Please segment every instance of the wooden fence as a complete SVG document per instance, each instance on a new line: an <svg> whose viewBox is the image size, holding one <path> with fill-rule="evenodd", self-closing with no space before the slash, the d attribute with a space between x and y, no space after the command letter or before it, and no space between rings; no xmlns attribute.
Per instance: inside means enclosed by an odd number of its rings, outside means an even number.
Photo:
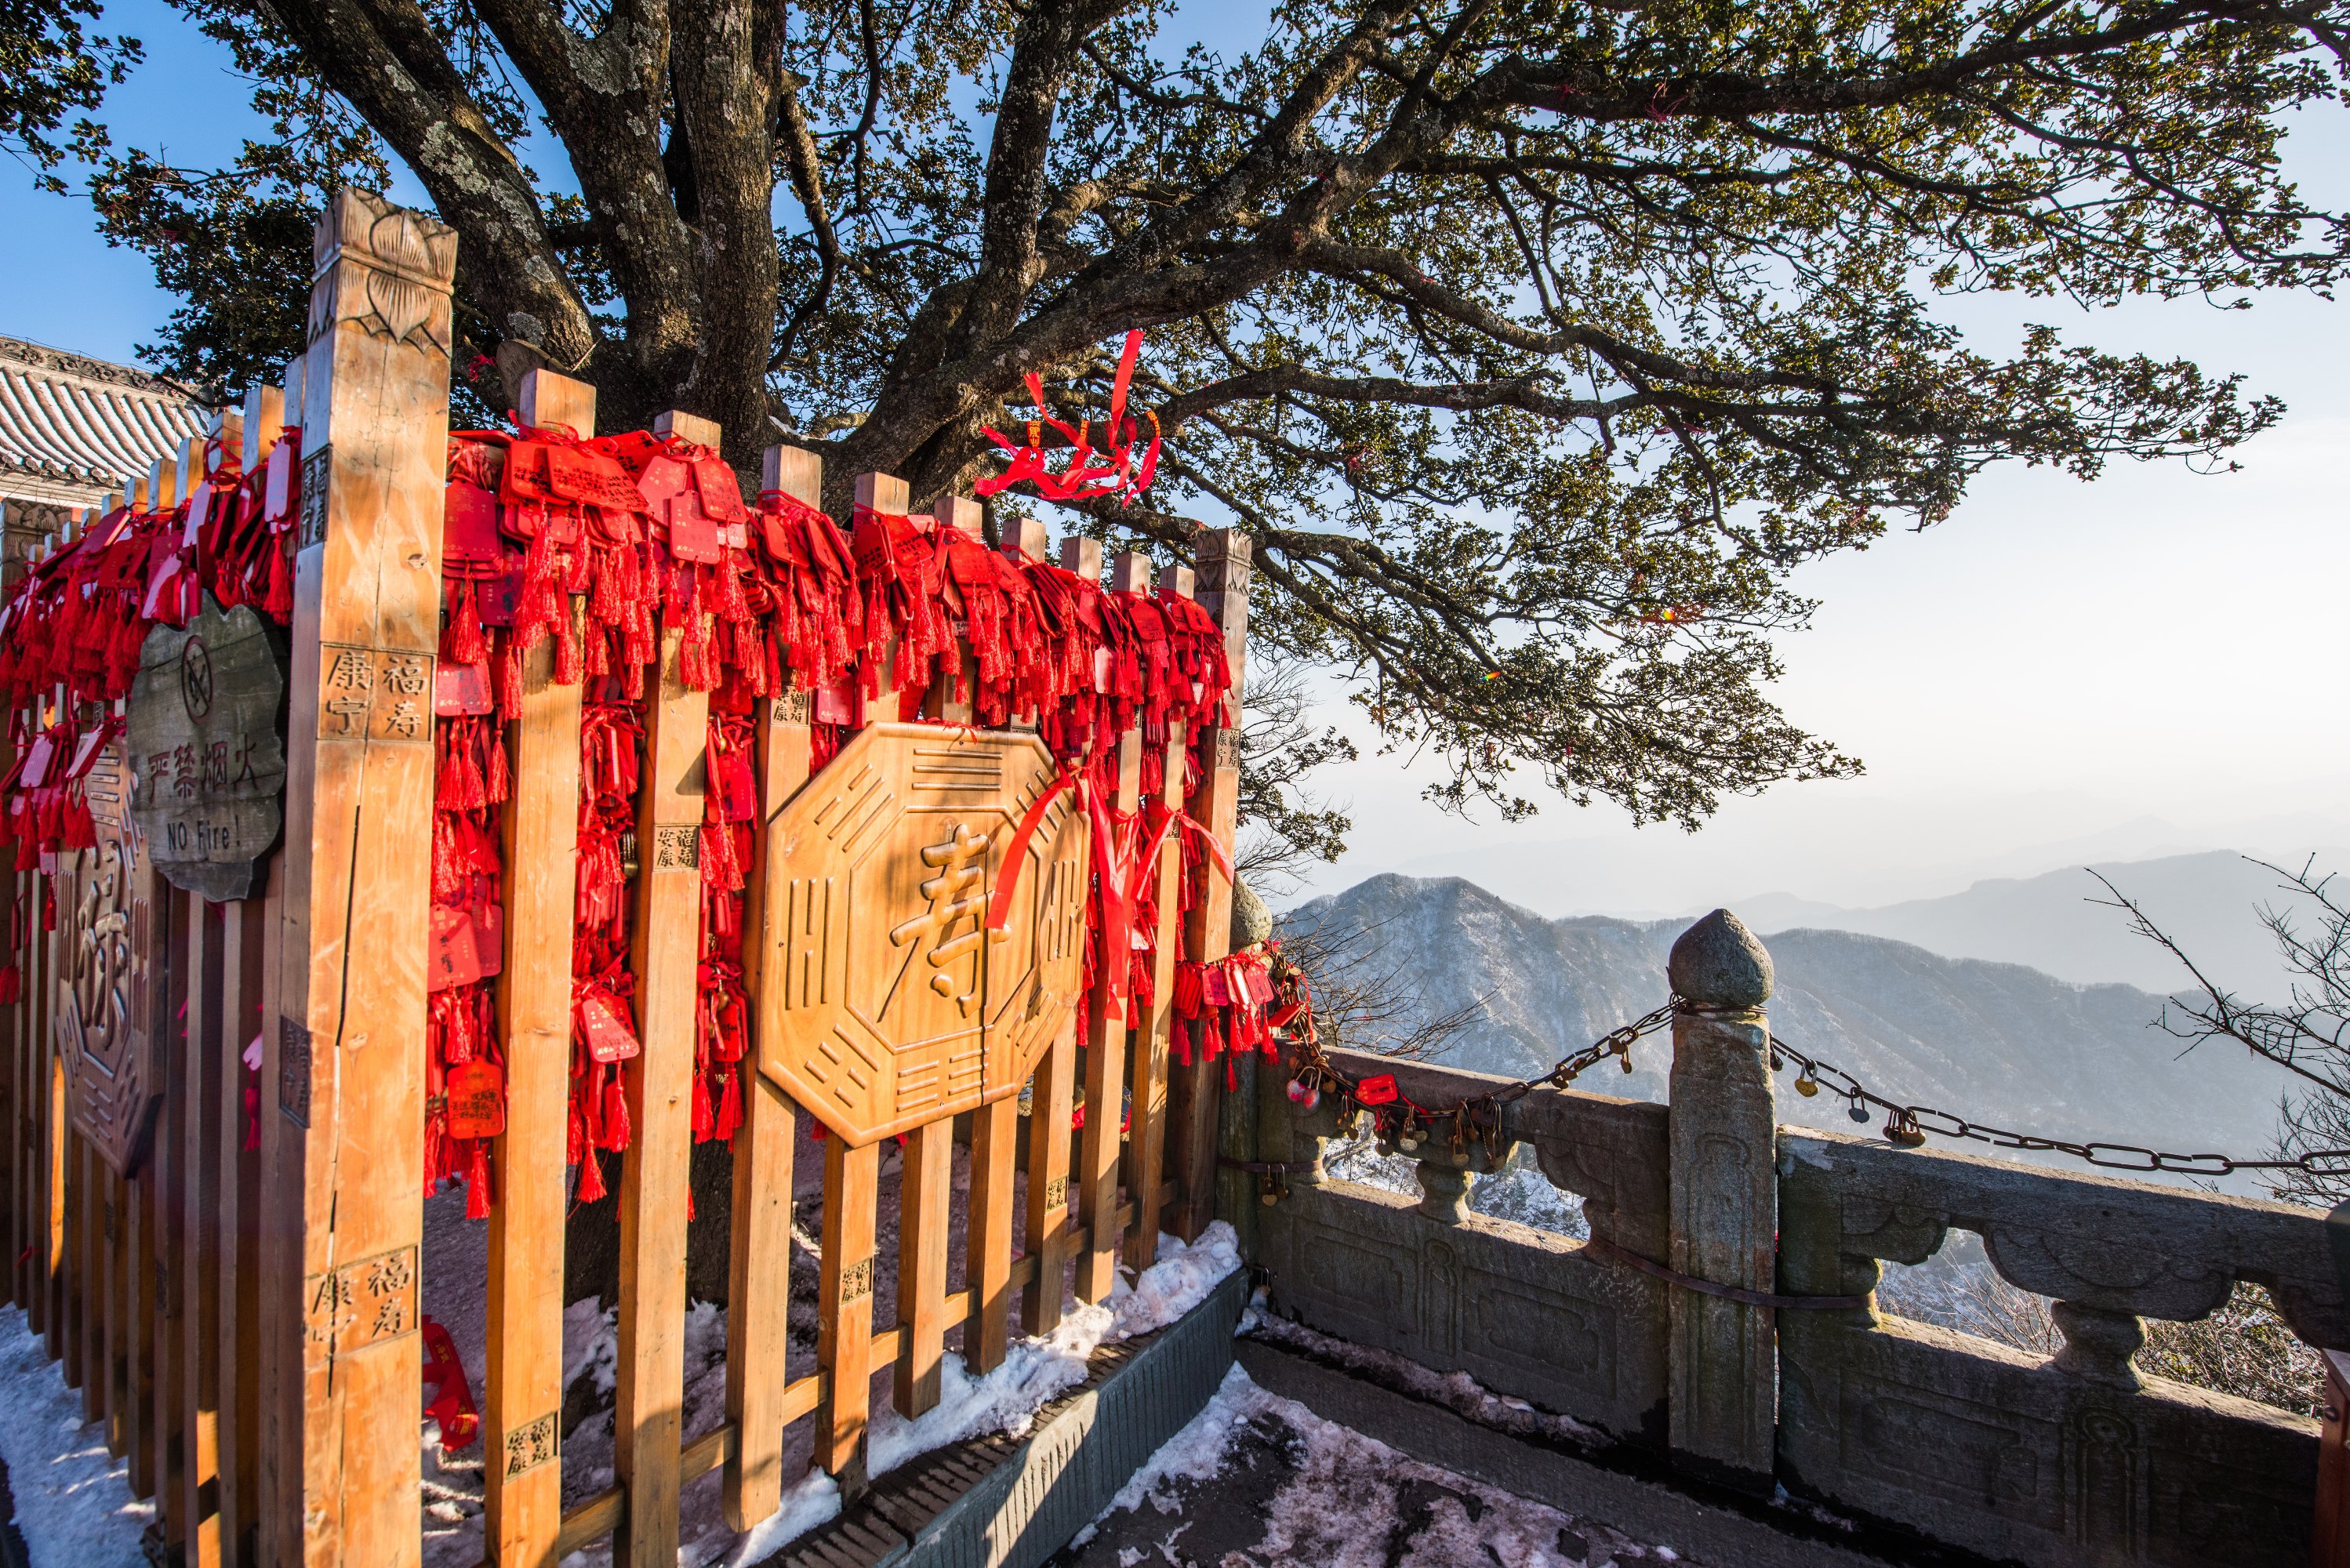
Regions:
<svg viewBox="0 0 2350 1568"><path fill-rule="evenodd" d="M130 813L127 742L108 738L84 778L98 842L10 875L22 1000L4 1009L6 1286L157 1512L163 1546L188 1563L410 1564L420 1560L420 1321L435 748L407 701L431 691L442 621L442 535L454 236L429 218L346 192L320 220L307 353L126 497L135 511L170 512L233 452L255 473L289 425L299 428L299 534L284 714L283 840L245 897L218 903L168 885ZM1159 851L1155 984L1134 1030L1107 973L1050 1035L1024 1045L1004 1004L974 1094L924 1099L902 1064L891 1132L904 1136L896 1321L874 1323L878 1137L825 1138L819 1351L813 1367L785 1366L795 1106L773 1063L830 975L785 823L808 812L813 711L806 691L760 700L754 718L757 810L743 964L754 1038L733 1158L725 1423L687 1440L681 1399L700 878L690 846L704 821L706 692L687 689L673 630L646 680L631 958L641 1050L623 1073L632 1137L622 1162L614 1488L566 1512L559 1464L577 819L580 811L582 686L557 683L552 639L526 655L520 706L508 716L495 1034L506 1096L489 1226L487 1377L481 1393L487 1561L540 1565L608 1534L616 1563L673 1563L682 1485L722 1468L728 1521L747 1529L778 1506L787 1426L812 1421L816 1463L858 1487L875 1384L910 1417L936 1404L950 1331L975 1372L1000 1362L1011 1333L1052 1328L1070 1274L1080 1300L1106 1298L1118 1263L1148 1264L1160 1227L1191 1238L1211 1217L1221 1065L1170 1066L1181 852L1171 836ZM947 772L1026 767L1028 805L1052 779L1033 732L969 731L951 659L927 696L920 737ZM1212 762L1186 800L1181 725L1152 738L1164 796L1230 846L1237 796L1237 734L1220 729L1198 747ZM1248 569L1243 538L1201 535L1197 599L1223 632L1238 706ZM593 433L594 390L543 369L524 380L521 421ZM957 1110L971 1150L964 1289L946 1289ZM1211 877L1181 934L1187 958L1224 956L1231 892ZM811 453L770 448L762 485L814 504L821 475ZM1139 810L1147 742L1139 727L1116 739L1116 813ZM1021 1049L1034 1054L1032 1127L1068 1127L1078 1085L1091 1111L1076 1137L1019 1137ZM909 511L903 483L864 475L857 497L879 514ZM1065 867L1083 882L1085 823L1066 801ZM1113 563L1115 589L1151 590L1150 563L1129 554ZM976 504L942 497L934 525L978 532ZM1099 581L1100 546L1063 543L1061 565ZM1042 527L1014 519L1002 549L1035 560ZM20 738L58 721L55 697L16 716ZM716 429L678 413L660 428L714 447ZM1192 596L1192 570L1168 566L1158 596ZM979 855L979 898L994 889L1002 847ZM945 878L935 861L885 876ZM871 724L875 753L903 725Z"/></svg>

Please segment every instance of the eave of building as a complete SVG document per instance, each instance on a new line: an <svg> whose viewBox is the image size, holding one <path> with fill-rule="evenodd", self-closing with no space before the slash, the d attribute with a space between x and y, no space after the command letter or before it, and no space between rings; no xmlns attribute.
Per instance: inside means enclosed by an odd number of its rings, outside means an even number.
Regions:
<svg viewBox="0 0 2350 1568"><path fill-rule="evenodd" d="M176 456L182 438L204 433L206 411L177 384L144 371L20 340L0 337L0 496L38 504L86 506L149 469L156 459Z"/></svg>

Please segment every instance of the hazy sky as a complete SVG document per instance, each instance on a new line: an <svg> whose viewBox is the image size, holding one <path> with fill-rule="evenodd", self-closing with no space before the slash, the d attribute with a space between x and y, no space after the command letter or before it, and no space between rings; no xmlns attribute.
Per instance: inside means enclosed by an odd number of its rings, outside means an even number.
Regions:
<svg viewBox="0 0 2350 1568"><path fill-rule="evenodd" d="M2300 296L2226 313L2198 303L2141 304L2085 317L2058 301L1959 301L1950 310L1991 352L2012 345L2018 323L2042 320L2107 348L2189 355L2287 400L2285 422L2240 452L2242 472L2203 477L2177 465L2116 467L2093 486L2044 472L1995 471L1947 524L1805 569L1797 586L1824 602L1812 630L1787 638L1780 701L1795 720L1866 761L1865 780L1783 787L1758 800L1733 800L1702 834L1627 827L1618 813L1553 803L1515 828L1442 817L1416 798L1426 774L1374 756L1333 784L1357 808L1356 849L1316 880L1326 888L1396 866L1424 875L1506 866L1517 895L1550 912L1669 912L1774 889L1854 904L1954 891L1978 876L2033 873L2088 857L2126 857L2174 847L2248 847L2275 854L2350 841L2350 736L2326 695L2350 538L2342 524L2350 400L2341 375L2350 332L2334 303ZM21 171L0 168L0 333L125 359L172 308L141 258L97 240L82 203L36 194ZM251 124L222 55L151 0L108 7L108 26L142 34L151 59L108 110L121 138L197 163L226 154ZM2316 182L2350 140L2331 123L2308 125L2296 140L2294 165Z"/></svg>

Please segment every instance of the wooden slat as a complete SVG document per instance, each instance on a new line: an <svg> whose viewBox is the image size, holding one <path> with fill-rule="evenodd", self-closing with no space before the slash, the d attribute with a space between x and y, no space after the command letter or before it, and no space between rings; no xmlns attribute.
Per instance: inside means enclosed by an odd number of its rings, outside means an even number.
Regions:
<svg viewBox="0 0 2350 1568"><path fill-rule="evenodd" d="M895 1357L894 1398L899 1413L911 1419L937 1405L941 1388L943 1338L947 1324L944 1311L951 1184L952 1118L915 1128L905 1137L900 1182L900 1219L897 1313L901 1344Z"/></svg>
<svg viewBox="0 0 2350 1568"><path fill-rule="evenodd" d="M753 1022L753 1048L743 1065L744 1121L734 1136L725 1409L729 1420L744 1435L727 1458L723 1505L730 1526L743 1531L775 1512L782 1489L781 1439L785 1420L779 1408L786 1385L795 1106L759 1069L757 1042L777 1027L785 998L781 966L766 963L770 948L785 938L792 916L787 895L769 890L765 829L810 774L811 696L797 689L759 703L755 726L761 815L746 878L743 961L745 992ZM812 506L821 500L821 460L812 452L779 446L765 450L761 489L786 493Z"/></svg>
<svg viewBox="0 0 2350 1568"><path fill-rule="evenodd" d="M423 1171L423 1085L433 759L429 723L439 615L453 233L432 219L347 190L329 200L318 226L303 404L303 518L293 623L277 1078L265 1118L279 1147L268 1202L276 1275L302 1281L296 1324L278 1323L279 1344L299 1345L299 1406L270 1402L278 1426L264 1460L280 1478L265 1516L264 1561L413 1568L420 1556L418 1272ZM385 332L385 299L398 300L397 337Z"/></svg>
<svg viewBox="0 0 2350 1568"><path fill-rule="evenodd" d="M1089 1231L1088 1245L1077 1257L1075 1287L1079 1299L1093 1303L1107 1299L1115 1283L1118 1257L1114 1215L1118 1202L1128 1033L1124 989L1130 953L1104 950L1087 1010L1087 1047L1085 1063L1087 1115L1079 1151L1077 1218ZM1138 810L1143 736L1134 728L1117 740L1115 811L1121 820ZM1147 593L1151 584L1149 558L1128 551L1116 558L1112 586L1118 592Z"/></svg>
<svg viewBox="0 0 2350 1568"><path fill-rule="evenodd" d="M582 690L554 683L556 642L549 637L523 657L523 703L506 731L512 785L502 813L504 956L495 992L507 1097L505 1130L494 1146L497 1199L488 1220L487 1363L484 1392L484 1531L491 1563L505 1567L551 1564L562 1514L558 1450L565 1268L566 1144L571 1050L571 1002ZM524 376L518 410L525 425L566 425L585 438L595 433L595 389L537 369Z"/></svg>
<svg viewBox="0 0 2350 1568"><path fill-rule="evenodd" d="M130 1184L110 1169L103 1171L105 1187L105 1296L108 1323L106 1373L109 1450L119 1458L128 1457L137 1427L130 1403L130 1362L136 1314L130 1293L130 1262L127 1248L130 1232Z"/></svg>
<svg viewBox="0 0 2350 1568"><path fill-rule="evenodd" d="M170 908L169 965L157 1052L161 1095L152 1135L156 1229L151 1239L158 1284L155 1322L155 1418L161 1461L158 1475L157 1518L168 1547L176 1553L188 1540L188 1338L185 1326L187 1266L186 1220L187 1036L192 1027L190 989L203 961L203 924L190 908L201 909L201 898L166 888L161 899Z"/></svg>
<svg viewBox="0 0 2350 1568"><path fill-rule="evenodd" d="M130 1484L134 1495L145 1498L157 1494L160 1462L155 1381L157 1274L154 1256L155 1201L151 1157L129 1186L124 1248L127 1260L125 1291L130 1308L127 1349L126 1427Z"/></svg>
<svg viewBox="0 0 2350 1568"><path fill-rule="evenodd" d="M1074 1222L1069 1126L1073 1112L1078 1032L1087 1025L1075 1014L1038 1063L1031 1085L1024 1252L1037 1260L1036 1270L1023 1292L1021 1323L1029 1335L1048 1334L1060 1321L1063 1308L1062 1274L1070 1254L1070 1231ZM1061 542L1061 566L1090 581L1100 581L1101 552L1098 541L1073 536Z"/></svg>
<svg viewBox="0 0 2350 1568"><path fill-rule="evenodd" d="M79 1319L73 1345L78 1370L68 1373L68 1383L81 1389L85 1420L103 1420L105 1415L104 1335L103 1292L100 1270L99 1171L103 1167L89 1142L76 1135L68 1145L74 1187L70 1222L75 1310Z"/></svg>
<svg viewBox="0 0 2350 1568"><path fill-rule="evenodd" d="M872 1324L879 1149L873 1145L852 1148L837 1135L825 1139L825 1199L819 1277L819 1370L829 1375L829 1397L817 1413L813 1449L816 1465L840 1479L844 1490L853 1493L863 1490L874 1335Z"/></svg>
<svg viewBox="0 0 2350 1568"><path fill-rule="evenodd" d="M182 1142L182 1232L183 1431L187 1568L216 1568L223 1557L217 1500L219 1479L219 1250L221 1064L223 1051L220 1002L224 990L225 947L224 908L191 894L186 904L192 929L200 932L201 957L192 957L184 1065L174 1079L183 1088L185 1111L176 1127Z"/></svg>
<svg viewBox="0 0 2350 1568"><path fill-rule="evenodd" d="M34 1288L38 1296L39 1324L50 1357L61 1355L64 1285L64 1087L51 1037L57 954L63 931L34 938L39 960L34 977L34 1031L29 1053L36 1111L33 1142L36 1184Z"/></svg>
<svg viewBox="0 0 2350 1568"><path fill-rule="evenodd" d="M269 907L265 887L255 887L253 896L227 907L224 932L222 1033L218 1060L216 1147L219 1163L217 1326L220 1536L226 1561L243 1560L256 1510L259 1266L255 1213L259 1199L258 1152L247 1149L244 1051L260 1032L265 981L264 961ZM273 862L270 882L278 876Z"/></svg>
<svg viewBox="0 0 2350 1568"><path fill-rule="evenodd" d="M1233 682L1219 722L1207 727L1203 746L1211 764L1187 806L1190 815L1231 849L1236 826L1239 787L1241 706L1244 679L1251 545L1246 534L1222 528L1201 534L1196 555L1199 601L1223 631ZM1182 1191L1171 1229L1185 1241L1193 1241L1215 1217L1217 1113L1222 1079L1222 1064L1197 1060L1173 1075L1169 1125L1170 1159ZM1229 951L1232 891L1211 868L1201 898L1187 919L1186 952L1198 960L1220 959Z"/></svg>
<svg viewBox="0 0 2350 1568"><path fill-rule="evenodd" d="M1153 872L1156 887L1152 1003L1145 1012L1134 1041L1135 1080L1126 1159L1126 1186L1130 1198L1159 1192L1166 1162L1170 1031L1173 1025L1174 973L1178 954L1182 852L1180 833L1169 833ZM1182 721L1170 719L1163 753L1162 787L1159 804L1168 811L1180 810L1187 739ZM1126 1264L1138 1272L1153 1264L1161 1224L1158 1202L1142 1203L1139 1220L1125 1232ZM1192 569L1173 565L1161 571L1158 587L1162 598L1191 598L1195 591Z"/></svg>
<svg viewBox="0 0 2350 1568"><path fill-rule="evenodd" d="M970 1162L970 1206L966 1241L966 1292L976 1302L975 1321L967 1321L964 1338L965 1360L975 1374L983 1375L1003 1362L1012 1321L1011 1251L1015 1196L1014 1179L1017 1098L1007 1096L978 1108L973 1114Z"/></svg>
<svg viewBox="0 0 2350 1568"><path fill-rule="evenodd" d="M233 1282L224 1278L224 1365L234 1368L234 1412L224 1407L224 1473L233 1492L223 1504L234 1525L233 1543L239 1563L255 1563L262 1498L263 1308L265 1291L260 1211L264 1171L262 1151L247 1147L249 1119L258 1133L265 1118L276 1119L265 1093L250 1116L245 1105L246 1086L262 1087L264 1076L244 1067L244 1054L253 1041L265 1037L278 1014L274 990L285 856L272 856L265 881L244 904L237 925L237 972L244 1002L230 1041L235 1054L229 1065L224 1141L233 1150L234 1221L231 1226L224 1188L224 1227L234 1232L235 1255ZM285 388L258 383L248 391L244 410L241 456L244 472L255 473L282 432L286 407Z"/></svg>
<svg viewBox="0 0 2350 1568"><path fill-rule="evenodd" d="M667 1568L676 1555L691 1130L689 1104L694 1059L701 900L701 836L704 808L708 693L687 689L681 673L681 628L663 626L657 678L647 681L644 775L638 812L639 860L631 951L641 1050L623 1072L631 1133L620 1188L620 1290L614 1470L629 1503L613 1557L619 1568Z"/></svg>

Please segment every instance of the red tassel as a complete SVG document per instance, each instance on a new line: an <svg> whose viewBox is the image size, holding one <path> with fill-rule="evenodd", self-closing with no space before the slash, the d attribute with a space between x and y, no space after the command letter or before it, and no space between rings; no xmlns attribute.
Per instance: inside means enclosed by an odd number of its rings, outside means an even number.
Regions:
<svg viewBox="0 0 2350 1568"><path fill-rule="evenodd" d="M583 1151L583 1157L579 1163L579 1176L575 1194L576 1202L585 1204L599 1201L608 1194L601 1174L599 1155L592 1146Z"/></svg>
<svg viewBox="0 0 2350 1568"><path fill-rule="evenodd" d="M492 1204L491 1179L488 1150L489 1139L477 1137L467 1141L472 1145L471 1161L466 1175L468 1195L467 1216L468 1220L484 1220L489 1217Z"/></svg>

